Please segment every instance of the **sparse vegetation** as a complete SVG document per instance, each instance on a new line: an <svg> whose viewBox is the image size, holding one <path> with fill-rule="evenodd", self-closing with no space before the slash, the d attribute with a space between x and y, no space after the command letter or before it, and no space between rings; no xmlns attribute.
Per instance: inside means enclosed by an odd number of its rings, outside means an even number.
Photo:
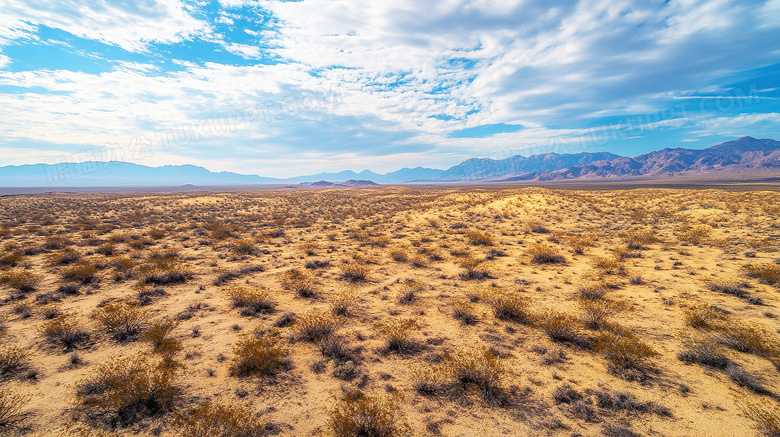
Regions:
<svg viewBox="0 0 780 437"><path fill-rule="evenodd" d="M266 423L260 419L256 415L250 408L225 402L217 403L203 402L184 413L178 414L174 421L174 425L182 437L259 437L265 435Z"/></svg>
<svg viewBox="0 0 780 437"><path fill-rule="evenodd" d="M531 246L526 252L533 263L540 264L550 264L565 263L566 261L565 257L559 253L559 251L555 248L546 244L540 243Z"/></svg>
<svg viewBox="0 0 780 437"><path fill-rule="evenodd" d="M397 395L371 395L359 392L349 392L344 394L330 411L327 424L330 431L337 437L367 436L376 437L391 437L411 435L411 428L401 407L401 398Z"/></svg>
<svg viewBox="0 0 780 437"><path fill-rule="evenodd" d="M113 302L105 305L94 310L91 316L107 333L111 334L114 339L121 342L131 340L141 333L147 323L148 311L138 306L129 303L121 302Z"/></svg>
<svg viewBox="0 0 780 437"><path fill-rule="evenodd" d="M233 364L230 371L232 376L243 376L256 374L261 375L272 375L290 365L288 357L290 353L285 341L277 331L267 331L258 335L250 334L244 334L237 342L234 347L234 353Z"/></svg>
<svg viewBox="0 0 780 437"><path fill-rule="evenodd" d="M274 311L276 305L269 290L263 287L237 284L233 284L225 288L224 292L226 297L230 299L234 307L243 309L241 314L251 316L261 313L270 313Z"/></svg>

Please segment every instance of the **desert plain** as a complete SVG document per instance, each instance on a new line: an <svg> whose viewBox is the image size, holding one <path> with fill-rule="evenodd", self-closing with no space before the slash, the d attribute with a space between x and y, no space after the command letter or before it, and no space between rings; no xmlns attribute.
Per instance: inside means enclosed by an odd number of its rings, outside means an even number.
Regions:
<svg viewBox="0 0 780 437"><path fill-rule="evenodd" d="M382 187L359 189L110 194L56 193L0 197L0 434L34 436L334 436L760 436L780 433L780 293L780 198L776 190L642 188L619 190L445 187Z"/></svg>

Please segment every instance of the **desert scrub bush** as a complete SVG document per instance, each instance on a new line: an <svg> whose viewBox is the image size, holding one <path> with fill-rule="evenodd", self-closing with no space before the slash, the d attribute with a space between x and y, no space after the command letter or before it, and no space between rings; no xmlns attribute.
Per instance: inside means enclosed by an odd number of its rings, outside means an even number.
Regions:
<svg viewBox="0 0 780 437"><path fill-rule="evenodd" d="M88 341L90 336L88 331L76 317L72 315L62 314L43 323L39 329L39 333L51 344L63 347L66 350L71 350L79 344Z"/></svg>
<svg viewBox="0 0 780 437"><path fill-rule="evenodd" d="M599 330L609 325L609 317L618 311L619 308L617 304L607 299L592 299L584 297L578 300L579 305L582 312L581 319L582 323L588 328L594 330Z"/></svg>
<svg viewBox="0 0 780 437"><path fill-rule="evenodd" d="M312 241L306 241L301 243L299 247L300 247L303 252L308 256L312 256L316 255L318 250L319 250L317 243Z"/></svg>
<svg viewBox="0 0 780 437"><path fill-rule="evenodd" d="M728 294L741 298L747 297L748 292L743 288L747 285L735 278L721 279L707 278L703 280L706 287L712 291Z"/></svg>
<svg viewBox="0 0 780 437"><path fill-rule="evenodd" d="M425 286L423 283L416 280L405 280L400 284L400 288L398 298L399 303L404 304L411 304L415 302L418 294L424 290Z"/></svg>
<svg viewBox="0 0 780 437"><path fill-rule="evenodd" d="M646 249L648 245L660 241L653 231L649 230L643 230L641 231L631 231L620 233L619 236L627 246L628 249L633 250L637 250Z"/></svg>
<svg viewBox="0 0 780 437"><path fill-rule="evenodd" d="M480 280L490 278L490 269L485 262L468 255L460 259L459 264L465 271L459 275L462 280Z"/></svg>
<svg viewBox="0 0 780 437"><path fill-rule="evenodd" d="M177 321L168 319L164 319L152 323L149 327L143 334L143 339L151 344L153 353L158 354L172 362L174 356L182 349L180 340L172 338L172 332L178 325Z"/></svg>
<svg viewBox="0 0 780 437"><path fill-rule="evenodd" d="M685 321L688 326L699 329L706 329L713 328L726 319L725 313L711 305L704 304L700 304L686 310L684 314Z"/></svg>
<svg viewBox="0 0 780 437"><path fill-rule="evenodd" d="M42 279L41 275L26 270L18 269L12 269L0 273L0 284L2 284L20 292L27 292L34 291Z"/></svg>
<svg viewBox="0 0 780 437"><path fill-rule="evenodd" d="M411 265L416 268L423 268L427 266L428 262L428 258L424 255L420 253L416 253L411 255L408 260Z"/></svg>
<svg viewBox="0 0 780 437"><path fill-rule="evenodd" d="M367 280L370 272L370 267L362 263L356 261L352 261L343 264L340 266L341 274L342 279L344 279L350 282L361 282Z"/></svg>
<svg viewBox="0 0 780 437"><path fill-rule="evenodd" d="M173 420L173 424L178 433L183 437L259 437L265 435L266 423L257 416L250 408L225 402L217 403L204 402L183 413L178 414Z"/></svg>
<svg viewBox="0 0 780 437"><path fill-rule="evenodd" d="M691 226L687 224L682 224L675 236L682 242L690 244L698 244L704 241L708 237L709 237L712 231L712 227L708 225L701 225Z"/></svg>
<svg viewBox="0 0 780 437"><path fill-rule="evenodd" d="M126 357L117 357L99 364L83 379L76 383L76 399L89 418L100 419L113 427L121 427L131 423L141 417L157 414L168 410L180 391L176 388L177 368L169 365L163 359L141 353Z"/></svg>
<svg viewBox="0 0 780 437"><path fill-rule="evenodd" d="M543 243L539 243L531 246L526 250L526 254L530 257L532 263L541 264L546 264L565 263L566 259L561 255L557 249L549 245Z"/></svg>
<svg viewBox="0 0 780 437"><path fill-rule="evenodd" d="M240 239L232 242L228 246L232 254L239 256L246 255L257 255L259 251L254 241L249 239Z"/></svg>
<svg viewBox="0 0 780 437"><path fill-rule="evenodd" d="M578 235L569 235L566 239L569 246L570 246L573 253L580 255L584 254L586 248L594 245L593 239L591 237Z"/></svg>
<svg viewBox="0 0 780 437"><path fill-rule="evenodd" d="M374 325L374 329L379 336L386 342L387 349L393 351L402 351L410 349L415 343L413 336L413 332L421 326L419 322L412 318L390 318L379 322Z"/></svg>
<svg viewBox="0 0 780 437"><path fill-rule="evenodd" d="M334 334L337 329L343 324L343 319L338 316L333 316L331 312L326 309L313 309L306 313L295 317L292 326L299 339L307 341L318 342Z"/></svg>
<svg viewBox="0 0 780 437"><path fill-rule="evenodd" d="M494 238L490 235L481 231L477 230L470 230L466 232L466 238L470 244L474 245L491 246L494 244Z"/></svg>
<svg viewBox="0 0 780 437"><path fill-rule="evenodd" d="M770 263L761 263L763 264L751 265L747 265L743 267L746 275L753 278L759 279L759 280L768 284L780 284L780 264Z"/></svg>
<svg viewBox="0 0 780 437"><path fill-rule="evenodd" d="M278 274L278 278L284 289L293 291L302 297L312 297L314 294L314 280L307 272L296 269L291 269Z"/></svg>
<svg viewBox="0 0 780 437"><path fill-rule="evenodd" d="M458 300L449 304L454 318L464 324L471 325L477 323L477 318L474 308L470 301L464 300Z"/></svg>
<svg viewBox="0 0 780 437"><path fill-rule="evenodd" d="M183 283L192 277L192 273L180 264L167 265L144 264L139 269L142 276L141 283L149 285L170 285Z"/></svg>
<svg viewBox="0 0 780 437"><path fill-rule="evenodd" d="M4 346L0 346L0 375L5 376L15 374L24 370L30 366L32 353L28 349L13 345L8 345Z"/></svg>
<svg viewBox="0 0 780 437"><path fill-rule="evenodd" d="M701 333L687 333L680 335L681 348L677 355L678 359L683 362L700 364L721 369L725 368L731 361L723 354L721 345L710 336L699 334Z"/></svg>
<svg viewBox="0 0 780 437"><path fill-rule="evenodd" d="M343 395L329 412L327 427L335 437L351 437L356 436L379 437L389 437L408 436L413 433L401 406L401 399L400 394L370 395L359 392L348 392Z"/></svg>
<svg viewBox="0 0 780 437"><path fill-rule="evenodd" d="M12 427L19 424L26 419L29 414L25 409L26 405L30 400L30 396L21 394L12 390L8 387L0 387L0 431L4 430L8 430Z"/></svg>
<svg viewBox="0 0 780 437"><path fill-rule="evenodd" d="M780 436L780 405L774 402L756 401L743 397L739 403L740 408L745 416L751 420L755 429L764 435L773 437Z"/></svg>
<svg viewBox="0 0 780 437"><path fill-rule="evenodd" d="M334 293L330 300L331 311L334 315L341 316L348 316L358 300L358 293L357 289L345 287L340 289Z"/></svg>
<svg viewBox="0 0 780 437"><path fill-rule="evenodd" d="M272 375L288 367L290 363L289 358L290 350L286 347L286 342L275 329L258 334L243 334L236 343L233 349L234 356L230 370L231 376L263 375Z"/></svg>
<svg viewBox="0 0 780 437"><path fill-rule="evenodd" d="M416 365L408 369L408 379L412 388L420 394L428 396L436 394L442 390L448 382L449 375L445 366L424 363Z"/></svg>
<svg viewBox="0 0 780 437"><path fill-rule="evenodd" d="M480 298L489 305L493 310L495 317L501 320L510 320L527 324L530 320L530 315L528 307L528 303L524 296L517 292L506 291L499 289L487 289Z"/></svg>
<svg viewBox="0 0 780 437"><path fill-rule="evenodd" d="M629 330L612 324L609 328L602 331L597 335L593 342L593 349L602 354L615 366L626 369L634 369L641 370L651 366L651 360L659 354L650 346Z"/></svg>
<svg viewBox="0 0 780 437"><path fill-rule="evenodd" d="M59 271L60 276L65 280L77 282L86 284L94 281L98 270L96 266L89 261L84 259L81 259L61 268Z"/></svg>
<svg viewBox="0 0 780 437"><path fill-rule="evenodd" d="M594 267L603 274L610 275L617 275L622 276L627 274L623 260L621 258L614 256L598 256L593 259Z"/></svg>
<svg viewBox="0 0 780 437"><path fill-rule="evenodd" d="M780 341L774 333L755 323L741 322L728 319L713 328L717 331L714 335L716 340L723 345L736 351L758 355L771 358L780 356Z"/></svg>
<svg viewBox="0 0 780 437"><path fill-rule="evenodd" d="M233 307L242 309L241 315L252 316L259 313L272 313L275 309L276 305L271 295L271 293L266 287L242 284L232 284L224 289L224 293L227 298L231 300Z"/></svg>
<svg viewBox="0 0 780 437"><path fill-rule="evenodd" d="M91 317L95 321L116 340L121 342L131 340L142 331L146 326L149 313L146 309L126 302L113 302L97 308L92 312Z"/></svg>
<svg viewBox="0 0 780 437"><path fill-rule="evenodd" d="M408 252L404 249L398 248L396 248L389 251L389 254L392 259L397 262L407 262L409 256Z"/></svg>
<svg viewBox="0 0 780 437"><path fill-rule="evenodd" d="M447 372L454 381L463 385L475 385L480 389L484 397L489 400L495 399L502 389L502 382L504 377L508 372L497 353L482 345L458 350L445 357L444 365Z"/></svg>
<svg viewBox="0 0 780 437"><path fill-rule="evenodd" d="M579 343L581 339L578 334L578 318L571 314L548 309L541 312L534 316L534 325L544 331L553 341Z"/></svg>

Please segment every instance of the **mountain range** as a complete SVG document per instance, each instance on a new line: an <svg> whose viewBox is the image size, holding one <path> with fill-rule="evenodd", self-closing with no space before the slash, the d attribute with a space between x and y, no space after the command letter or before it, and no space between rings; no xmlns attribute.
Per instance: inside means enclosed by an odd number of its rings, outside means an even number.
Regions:
<svg viewBox="0 0 780 437"><path fill-rule="evenodd" d="M188 184L199 186L273 184L302 184L325 187L329 183L342 183L333 187L360 187L370 185L368 181L381 184L481 181L524 181L609 180L639 178L661 178L666 176L723 172L780 171L780 142L770 139L758 139L747 136L704 149L667 148L633 157L621 156L606 152L567 154L548 153L529 156L518 155L498 160L483 158L471 158L446 170L419 167L402 169L386 174L379 174L366 170L360 172L346 171L280 179L226 172L212 172L202 167L191 165L170 165L154 167L119 161L52 164L38 164L0 167L0 187L101 187L124 186L176 186Z"/></svg>

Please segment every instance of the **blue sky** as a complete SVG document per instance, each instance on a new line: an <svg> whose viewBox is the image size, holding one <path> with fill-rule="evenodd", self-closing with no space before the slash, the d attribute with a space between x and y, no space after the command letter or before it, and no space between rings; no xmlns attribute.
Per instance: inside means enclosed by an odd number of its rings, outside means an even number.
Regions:
<svg viewBox="0 0 780 437"><path fill-rule="evenodd" d="M604 151L630 156L665 147L702 148L745 135L780 140L780 1L473 0L313 1L227 0L4 0L0 20L0 165L113 158L145 165L196 164L214 171L232 171L278 177L350 169L386 172L419 165L443 169L471 157L502 158L522 153Z"/></svg>

